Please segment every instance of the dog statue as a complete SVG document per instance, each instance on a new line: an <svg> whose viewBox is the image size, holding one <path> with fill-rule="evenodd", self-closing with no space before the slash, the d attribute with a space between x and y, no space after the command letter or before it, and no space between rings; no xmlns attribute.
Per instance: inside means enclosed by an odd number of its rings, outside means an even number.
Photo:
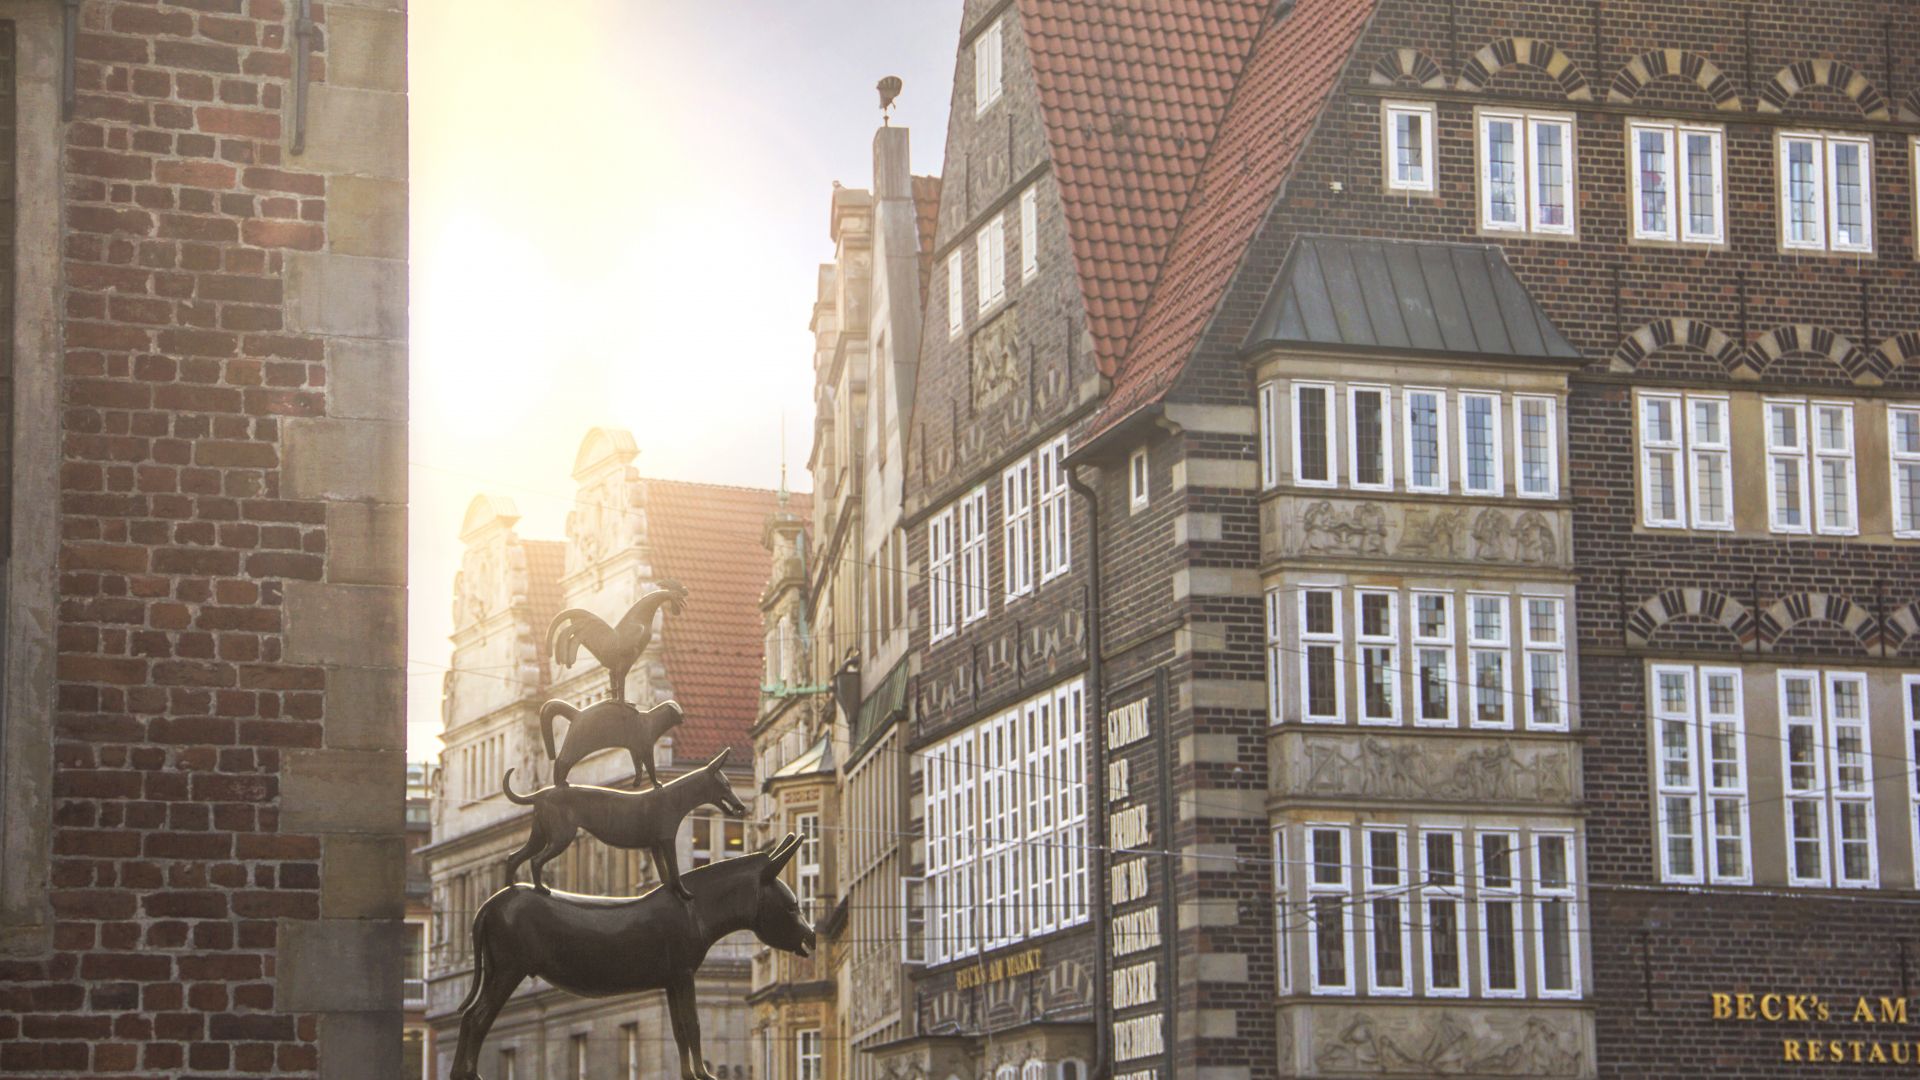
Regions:
<svg viewBox="0 0 1920 1080"><path fill-rule="evenodd" d="M723 749L712 761L656 789L633 791L582 785L550 786L523 796L511 789L511 768L503 778L503 793L514 804L535 806L531 832L526 844L508 858L508 882L512 882L520 865L530 859L533 888L542 894L549 891L541 879L544 865L566 850L582 828L611 847L630 850L646 848L662 880L682 899L692 899L689 891L681 882L675 855L675 842L681 820L696 807L710 804L732 817L745 817L747 809L734 794L721 769L732 750Z"/></svg>
<svg viewBox="0 0 1920 1080"><path fill-rule="evenodd" d="M538 715L546 753L554 762L554 785L567 786L566 778L572 767L589 755L604 749L626 749L632 756L634 769L633 786L638 787L643 769L656 788L661 786L655 768L654 745L660 736L678 726L684 718L679 704L670 700L643 711L618 699L600 702L583 711L562 700L554 699L543 704ZM560 750L555 753L554 718L564 716L569 722Z"/></svg>

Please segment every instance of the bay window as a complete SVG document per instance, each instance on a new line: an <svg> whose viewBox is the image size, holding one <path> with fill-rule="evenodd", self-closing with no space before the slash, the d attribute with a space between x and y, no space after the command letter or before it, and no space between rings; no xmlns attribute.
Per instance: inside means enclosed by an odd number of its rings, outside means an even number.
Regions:
<svg viewBox="0 0 1920 1080"><path fill-rule="evenodd" d="M1333 390L1332 385L1295 383L1292 388L1294 423L1294 482L1303 486L1334 486L1336 482L1332 402Z"/></svg>
<svg viewBox="0 0 1920 1080"><path fill-rule="evenodd" d="M1888 410L1890 454L1890 472L1892 491L1891 505L1894 536L1904 538L1920 538L1920 408L1905 408L1895 407Z"/></svg>
<svg viewBox="0 0 1920 1080"><path fill-rule="evenodd" d="M1343 718L1343 645L1341 632L1339 589L1331 587L1309 587L1298 590L1302 710L1307 722L1340 722Z"/></svg>
<svg viewBox="0 0 1920 1080"><path fill-rule="evenodd" d="M1364 724L1399 724L1399 630L1397 616L1397 592L1361 590L1355 593L1356 623L1355 634L1360 663L1360 722Z"/></svg>
<svg viewBox="0 0 1920 1080"><path fill-rule="evenodd" d="M820 898L821 864L820 824L818 813L805 813L794 816L794 827L799 843L795 865L795 894L803 913L810 921L820 917L816 909Z"/></svg>
<svg viewBox="0 0 1920 1080"><path fill-rule="evenodd" d="M1486 110L1479 117L1479 173L1481 224L1484 230L1532 233L1540 235L1571 235L1574 231L1573 202L1574 178L1573 151L1573 121L1571 116Z"/></svg>
<svg viewBox="0 0 1920 1080"><path fill-rule="evenodd" d="M1434 996L1464 996L1467 992L1465 958L1466 954L1465 885L1461 873L1461 834L1457 831L1428 830L1422 833L1424 918L1422 932L1427 994Z"/></svg>
<svg viewBox="0 0 1920 1080"><path fill-rule="evenodd" d="M1436 190L1435 153L1435 106L1430 103L1406 103L1390 102L1383 105L1386 187L1391 191L1430 194Z"/></svg>
<svg viewBox="0 0 1920 1080"><path fill-rule="evenodd" d="M1482 993L1488 997L1518 997L1524 993L1521 941L1520 896L1516 846L1517 834L1509 831L1482 830L1477 835L1479 845L1478 890L1478 909L1481 932L1480 936Z"/></svg>
<svg viewBox="0 0 1920 1080"><path fill-rule="evenodd" d="M1261 483L1263 490L1279 485L1281 472L1280 429L1280 389L1277 384L1267 383L1259 387L1258 404L1258 422L1259 426Z"/></svg>
<svg viewBox="0 0 1920 1080"><path fill-rule="evenodd" d="M1452 595L1439 592L1414 592L1413 597L1413 638L1416 657L1416 697L1414 723L1421 726L1452 726L1456 723L1453 706L1454 636L1452 617Z"/></svg>
<svg viewBox="0 0 1920 1080"><path fill-rule="evenodd" d="M1536 970L1539 995L1544 998L1578 997L1580 981L1576 928L1577 924L1574 873L1573 837L1569 834L1537 832L1532 835L1534 862L1534 920L1536 939Z"/></svg>
<svg viewBox="0 0 1920 1080"><path fill-rule="evenodd" d="M1789 250L1865 253L1872 252L1872 145L1869 137L1791 131L1778 135L1778 161L1781 213L1781 243Z"/></svg>
<svg viewBox="0 0 1920 1080"><path fill-rule="evenodd" d="M1716 244L1725 240L1723 181L1723 132L1722 128L1636 120L1629 128L1634 239L1691 243Z"/></svg>
<svg viewBox="0 0 1920 1080"><path fill-rule="evenodd" d="M1350 483L1353 488L1361 490L1390 490L1392 486L1391 419L1388 388L1383 387L1353 386L1348 388L1348 428Z"/></svg>
<svg viewBox="0 0 1920 1080"><path fill-rule="evenodd" d="M1347 855L1347 830L1344 826L1310 825L1307 829L1310 870L1308 882L1308 911L1311 949L1310 982L1312 992L1318 994L1352 994L1354 990L1352 974L1352 944L1349 923L1350 890Z"/></svg>
<svg viewBox="0 0 1920 1080"><path fill-rule="evenodd" d="M1278 992L1284 995L1292 992L1292 968L1290 943L1292 932L1289 920L1290 912L1287 830L1284 825L1272 830L1272 883L1274 899L1274 929L1277 958L1276 983Z"/></svg>
<svg viewBox="0 0 1920 1080"><path fill-rule="evenodd" d="M1563 600L1551 597L1526 596L1520 599L1524 616L1524 642L1526 693L1526 726L1538 730L1565 730L1568 725L1568 706L1566 682L1566 635Z"/></svg>
<svg viewBox="0 0 1920 1080"><path fill-rule="evenodd" d="M1460 398L1462 440L1461 449L1462 460L1461 475L1462 491L1469 494L1497 495L1502 493L1503 483L1499 395L1485 393L1461 393Z"/></svg>
<svg viewBox="0 0 1920 1080"><path fill-rule="evenodd" d="M1285 626L1285 606L1289 590L1277 588L1266 592L1265 614L1266 618L1266 648L1269 719L1271 724L1279 724L1285 721L1284 673L1292 652Z"/></svg>
<svg viewBox="0 0 1920 1080"><path fill-rule="evenodd" d="M1378 995L1410 995L1412 987L1408 962L1409 921L1406 916L1406 835L1403 829L1367 829L1363 831L1363 877L1369 990Z"/></svg>
<svg viewBox="0 0 1920 1080"><path fill-rule="evenodd" d="M1446 406L1445 390L1409 388L1404 397L1407 485L1409 490L1419 492L1445 493L1448 488Z"/></svg>
<svg viewBox="0 0 1920 1080"><path fill-rule="evenodd" d="M1472 702L1471 727L1511 729L1512 719L1509 709L1508 599L1505 595L1468 594L1468 613L1469 662L1472 673Z"/></svg>
<svg viewBox="0 0 1920 1080"><path fill-rule="evenodd" d="M1517 492L1521 497L1553 498L1558 496L1556 411L1553 398L1533 396L1520 396L1515 398L1514 419L1518 479Z"/></svg>

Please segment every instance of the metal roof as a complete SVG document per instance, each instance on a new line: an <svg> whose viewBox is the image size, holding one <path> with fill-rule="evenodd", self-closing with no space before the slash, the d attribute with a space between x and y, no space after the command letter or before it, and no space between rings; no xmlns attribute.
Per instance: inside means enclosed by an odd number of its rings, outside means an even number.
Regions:
<svg viewBox="0 0 1920 1080"><path fill-rule="evenodd" d="M1381 241L1314 236L1298 238L1245 343L1250 346L1274 343L1299 343L1498 356L1579 359L1581 353L1563 336L1515 275L1498 246Z"/></svg>

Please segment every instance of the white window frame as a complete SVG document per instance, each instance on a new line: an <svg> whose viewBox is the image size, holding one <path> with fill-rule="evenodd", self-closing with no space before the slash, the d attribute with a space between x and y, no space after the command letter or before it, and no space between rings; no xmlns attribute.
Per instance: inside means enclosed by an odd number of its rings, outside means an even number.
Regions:
<svg viewBox="0 0 1920 1080"><path fill-rule="evenodd" d="M1688 495L1684 441L1686 414L1684 398L1678 393L1639 392L1636 396L1635 421L1640 462L1641 522L1646 528L1684 528L1688 520ZM1656 505L1653 479L1656 459L1670 459L1674 505L1672 515L1666 514ZM1649 420L1649 411L1657 406L1671 410L1670 438L1656 438Z"/></svg>
<svg viewBox="0 0 1920 1080"><path fill-rule="evenodd" d="M1902 676L1901 699L1906 721L1905 728L1908 757L1908 814L1912 851L1920 854L1920 673ZM1916 887L1920 887L1920 858L1916 858L1914 870Z"/></svg>
<svg viewBox="0 0 1920 1080"><path fill-rule="evenodd" d="M961 601L961 625L969 625L986 617L990 609L990 536L988 486L982 483L964 496L959 505L960 533L959 572L959 590Z"/></svg>
<svg viewBox="0 0 1920 1080"><path fill-rule="evenodd" d="M1538 395L1515 395L1513 401L1513 421L1515 456L1515 494L1521 498L1554 499L1559 497L1558 436L1557 401L1553 397ZM1525 457L1527 450L1526 410L1531 406L1541 406L1545 409L1546 477L1544 486L1530 491Z"/></svg>
<svg viewBox="0 0 1920 1080"><path fill-rule="evenodd" d="M1824 672L1824 705L1827 719L1828 785L1833 881L1840 888L1878 888L1879 881L1874 786L1870 693L1867 677L1863 672L1828 672ZM1844 729L1855 728L1859 747L1858 778L1850 784L1844 778L1841 748ZM1863 841L1848 839L1843 830L1842 808L1854 805L1863 809L1866 833ZM1849 876L1845 871L1846 845L1864 842L1869 873L1865 876ZM1840 686L1854 686L1859 710L1857 719L1842 718L1836 705Z"/></svg>
<svg viewBox="0 0 1920 1080"><path fill-rule="evenodd" d="M1534 830L1530 836L1530 848L1532 853L1535 980L1538 996L1544 999L1577 999L1582 996L1583 973L1580 958L1580 905L1577 895L1577 859L1574 834L1570 831ZM1567 919L1565 944L1568 960L1569 985L1564 988L1549 988L1546 961L1546 914L1549 904L1563 904ZM1549 886L1545 879L1543 849L1549 842L1563 845L1564 882Z"/></svg>
<svg viewBox="0 0 1920 1080"><path fill-rule="evenodd" d="M1147 449L1142 447L1133 451L1129 456L1128 472L1129 482L1129 513L1134 514L1149 508L1151 495L1150 484L1150 464Z"/></svg>
<svg viewBox="0 0 1920 1080"><path fill-rule="evenodd" d="M1464 856L1463 834L1458 828L1422 829L1420 834L1421 870L1421 927L1424 992L1431 997L1467 997L1471 991L1472 976L1468 946L1468 908L1466 884L1468 877ZM1432 916L1434 905L1443 903L1453 905L1457 986L1443 987L1435 983L1435 946L1437 939ZM1438 883L1432 860L1432 843L1436 840L1443 841L1452 851L1452 867L1449 873L1450 883Z"/></svg>
<svg viewBox="0 0 1920 1080"><path fill-rule="evenodd" d="M1628 126L1628 166L1631 191L1631 217L1633 236L1636 240L1708 245L1724 243L1726 232L1724 127L1634 119ZM1641 133L1657 133L1664 141L1667 163L1665 211L1668 220L1666 229L1647 229L1642 216L1644 172L1639 166ZM1687 140L1693 137L1706 137L1711 143L1714 231L1701 233L1693 228L1691 209L1694 180L1688 168Z"/></svg>
<svg viewBox="0 0 1920 1080"><path fill-rule="evenodd" d="M1763 422L1767 461L1766 483L1769 527L1773 533L1810 534L1817 506L1811 492L1810 455L1812 436L1808 424L1808 412L1805 399L1765 398L1763 402ZM1792 467L1799 499L1800 521L1793 522L1783 520L1776 473L1782 464ZM1798 440L1792 445L1776 441L1775 410L1787 410L1793 417Z"/></svg>
<svg viewBox="0 0 1920 1080"><path fill-rule="evenodd" d="M1734 527L1734 490L1731 472L1731 415L1729 398L1723 395L1686 394L1683 405L1686 452L1682 460L1686 478L1684 489L1691 527L1700 530L1728 531ZM1701 493L1701 479L1708 474L1718 476L1725 517L1710 520L1706 515L1706 502ZM1703 405L1718 413L1719 439L1710 439L1702 435L1699 410Z"/></svg>
<svg viewBox="0 0 1920 1080"><path fill-rule="evenodd" d="M1298 586L1296 614L1298 620L1300 704L1302 720L1307 723L1335 724L1344 722L1345 689L1344 644L1342 629L1342 589L1339 585L1314 583ZM1315 648L1331 648L1333 657L1332 672L1334 695L1334 711L1330 714L1313 713L1311 699L1312 681L1310 665ZM1313 632L1308 629L1307 605L1309 594L1326 592L1331 598L1330 607L1333 623L1331 632Z"/></svg>
<svg viewBox="0 0 1920 1080"><path fill-rule="evenodd" d="M1354 963L1354 921L1352 888L1352 860L1349 840L1350 826L1336 823L1309 822L1303 829L1306 839L1304 849L1308 895L1307 914L1309 964L1308 969L1310 993L1317 996L1354 996L1357 981ZM1339 913L1341 920L1340 932L1345 980L1342 984L1323 983L1320 961L1320 908L1323 902ZM1330 832L1338 836L1338 881L1323 880L1315 846L1316 833Z"/></svg>
<svg viewBox="0 0 1920 1080"><path fill-rule="evenodd" d="M1337 411L1335 387L1332 383L1308 382L1294 382L1290 388L1292 411L1293 457L1292 478L1295 486L1335 488L1339 481L1339 454L1337 450ZM1311 479L1304 476L1302 469L1305 451L1305 429L1301 421L1301 411L1303 391L1317 392L1324 395L1324 447L1326 474L1325 479Z"/></svg>
<svg viewBox="0 0 1920 1080"><path fill-rule="evenodd" d="M1514 726L1512 631L1512 596L1504 593L1469 592L1466 597L1464 616L1469 645L1467 669L1470 694L1468 715L1469 727L1484 730L1512 730ZM1482 689L1479 678L1479 658L1484 655L1498 657L1500 662L1501 685L1498 691L1503 720L1491 723L1482 720L1480 710ZM1497 601L1500 612L1500 633L1497 637L1480 635L1475 612L1476 601Z"/></svg>
<svg viewBox="0 0 1920 1080"><path fill-rule="evenodd" d="M1291 957L1294 933L1289 923L1291 908L1288 883L1287 838L1287 826L1281 823L1271 829L1272 873L1272 885L1274 901L1274 925L1276 956L1276 990L1282 995L1291 995L1293 986Z"/></svg>
<svg viewBox="0 0 1920 1080"><path fill-rule="evenodd" d="M1071 512L1064 460L1067 453L1067 436L1063 435L1038 450L1038 487L1040 507L1040 583L1045 583L1068 572L1071 568Z"/></svg>
<svg viewBox="0 0 1920 1080"><path fill-rule="evenodd" d="M1403 392L1403 426L1404 466L1407 491L1443 494L1448 491L1450 451L1448 440L1448 397L1446 389L1430 387L1407 387ZM1435 476L1430 483L1422 484L1417 481L1414 408L1416 398L1431 398L1434 402L1435 434Z"/></svg>
<svg viewBox="0 0 1920 1080"><path fill-rule="evenodd" d="M1354 589L1352 593L1356 661L1356 699L1358 723L1371 726L1400 726L1403 722L1400 688L1400 645L1399 596L1396 590ZM1388 712L1383 716L1372 715L1369 710L1368 684L1370 654L1384 654ZM1364 605L1369 597L1385 599L1387 631L1383 634L1367 634Z"/></svg>
<svg viewBox="0 0 1920 1080"><path fill-rule="evenodd" d="M1527 979L1526 933L1522 892L1520 833L1511 829L1479 829L1475 831L1476 901L1478 925L1481 994L1489 998L1520 998L1525 996ZM1511 904L1515 987L1497 988L1491 985L1491 948L1493 940L1488 918L1489 907L1495 904ZM1486 841L1496 837L1506 837L1507 886L1494 886L1489 882L1495 875L1489 874Z"/></svg>
<svg viewBox="0 0 1920 1080"><path fill-rule="evenodd" d="M819 915L816 909L821 896L820 887L822 878L820 817L817 811L795 814L792 824L799 843L794 862L794 893L802 911L809 921L818 921Z"/></svg>
<svg viewBox="0 0 1920 1080"><path fill-rule="evenodd" d="M1913 539L1920 538L1920 499L1910 495L1911 489L1902 483L1902 471L1912 470L1916 477L1916 484L1920 484L1920 442L1911 450L1902 450L1898 432L1903 419L1910 419L1920 437L1920 407L1888 406L1889 477L1892 488L1890 503L1893 516L1893 535L1897 538Z"/></svg>
<svg viewBox="0 0 1920 1080"><path fill-rule="evenodd" d="M1258 395L1261 483L1263 490L1278 486L1282 472L1279 405L1280 389L1278 383L1265 383L1260 386Z"/></svg>
<svg viewBox="0 0 1920 1080"><path fill-rule="evenodd" d="M1020 1080L1046 1080L1044 1064L1036 1058L1028 1058L1022 1066Z"/></svg>
<svg viewBox="0 0 1920 1080"><path fill-rule="evenodd" d="M1436 140L1437 107L1431 102L1386 101L1382 107L1384 170L1385 185L1388 191L1414 194L1431 195L1437 191ZM1401 143L1398 120L1401 115L1417 116L1421 121L1420 146L1421 176L1414 179L1403 179L1399 173Z"/></svg>
<svg viewBox="0 0 1920 1080"><path fill-rule="evenodd" d="M1577 235L1577 151L1575 118L1570 114L1484 108L1477 116L1476 181L1479 192L1481 230L1551 237L1569 237ZM1515 125L1516 221L1508 222L1495 221L1492 214L1493 187L1489 173L1490 125L1497 121ZM1542 186L1536 159L1539 133L1550 126L1560 128L1564 132L1563 153L1565 222L1559 223L1542 222Z"/></svg>
<svg viewBox="0 0 1920 1080"><path fill-rule="evenodd" d="M928 520L928 613L930 642L938 642L957 633L958 626L955 590L956 585L954 532L955 508L949 507Z"/></svg>
<svg viewBox="0 0 1920 1080"><path fill-rule="evenodd" d="M1461 391L1458 395L1460 463L1460 489L1463 494L1497 496L1504 493L1503 412L1501 394L1493 392ZM1470 443L1471 428L1468 422L1469 402L1483 401L1489 404L1488 413L1491 443L1490 485L1475 486L1472 481L1473 477Z"/></svg>
<svg viewBox="0 0 1920 1080"><path fill-rule="evenodd" d="M1826 887L1831 881L1832 848L1826 803L1825 694L1820 672L1811 670L1780 670L1776 676L1782 749L1781 754L1784 830L1789 885ZM1795 810L1797 805L1811 805L1818 834L1810 839L1818 845L1818 874L1800 874L1796 855ZM1809 710L1804 716L1790 713L1789 684L1798 681L1807 682ZM1796 728L1805 732L1810 758L1804 762L1795 761L1793 741ZM1794 780L1796 765L1805 768L1807 775L1804 783Z"/></svg>
<svg viewBox="0 0 1920 1080"><path fill-rule="evenodd" d="M1456 608L1456 597L1451 591L1415 590L1412 594L1410 610L1415 669L1410 708L1414 726L1455 728L1458 724L1459 692L1454 612ZM1443 668L1439 681L1446 695L1446 717L1437 719L1425 717L1424 695L1430 656L1438 653ZM1421 603L1423 598L1434 598L1440 601L1443 618L1439 632L1432 634L1422 634Z"/></svg>
<svg viewBox="0 0 1920 1080"><path fill-rule="evenodd" d="M1003 18L995 18L975 39L973 45L975 80L975 103L976 117L983 115L1002 95L1004 83L1004 47Z"/></svg>
<svg viewBox="0 0 1920 1080"><path fill-rule="evenodd" d="M1370 491L1392 491L1394 472L1392 390L1389 386L1373 384L1349 384L1345 389L1349 487L1355 490ZM1372 483L1361 482L1359 435L1359 397L1363 395L1378 394L1380 431L1379 464L1380 480Z"/></svg>
<svg viewBox="0 0 1920 1080"><path fill-rule="evenodd" d="M900 961L905 966L918 967L927 965L929 956L929 930L926 883L925 877L902 877L900 881L901 945Z"/></svg>
<svg viewBox="0 0 1920 1080"><path fill-rule="evenodd" d="M1813 519L1816 532L1822 535L1854 536L1859 533L1859 510L1857 492L1856 440L1853 404L1845 402L1815 400L1809 403L1807 414L1807 436L1811 458L1810 473ZM1841 464L1844 476L1845 521L1829 524L1825 505L1831 495L1824 466L1830 462ZM1823 447L1820 436L1822 416L1835 413L1843 418L1843 446L1836 448Z"/></svg>
<svg viewBox="0 0 1920 1080"><path fill-rule="evenodd" d="M1269 589L1265 595L1266 651L1269 723L1275 726L1286 721L1285 686L1285 670L1294 651L1287 638L1285 617L1289 590L1283 587Z"/></svg>
<svg viewBox="0 0 1920 1080"><path fill-rule="evenodd" d="M1522 657L1526 694L1523 710L1525 727L1529 730L1566 731L1570 728L1572 697L1568 684L1566 600L1562 597L1553 595L1523 594L1519 597L1520 623L1519 634L1523 647ZM1535 683L1535 659L1548 660L1555 665L1557 693L1550 703L1559 717L1555 723L1539 720L1538 693ZM1537 604L1548 605L1553 614L1553 637L1535 639L1532 607Z"/></svg>
<svg viewBox="0 0 1920 1080"><path fill-rule="evenodd" d="M964 327L964 264L962 247L956 245L947 256L947 275L948 327L950 339L957 338Z"/></svg>
<svg viewBox="0 0 1920 1080"><path fill-rule="evenodd" d="M1418 893L1410 887L1410 868L1407 857L1407 830L1403 827L1368 826L1360 830L1362 899L1361 903L1362 941L1367 963L1367 985L1370 993L1379 996L1412 996L1414 984L1410 929L1411 915L1409 897ZM1398 905L1398 943L1401 968L1399 986L1383 986L1379 978L1376 904L1383 901ZM1389 871L1392 880L1383 882L1376 879L1383 871L1374 865L1374 836L1390 836L1397 852L1397 865Z"/></svg>
<svg viewBox="0 0 1920 1080"><path fill-rule="evenodd" d="M1701 828L1700 790L1702 750L1698 720L1699 688L1693 666L1656 664L1651 667L1648 680L1654 777L1657 857L1661 882L1694 884L1704 880ZM1672 859L1676 841L1685 838L1691 868L1677 869ZM1664 678L1677 678L1683 690L1676 705L1662 693ZM1676 771L1684 765L1684 776Z"/></svg>
<svg viewBox="0 0 1920 1080"><path fill-rule="evenodd" d="M1871 254L1874 250L1873 140L1871 136L1814 131L1783 131L1776 133L1776 162L1780 245L1783 250L1841 254ZM1842 242L1837 235L1838 204L1837 163L1838 151L1841 146L1854 146L1860 150L1861 214L1862 239L1856 242ZM1815 163L1812 230L1818 237L1814 239L1794 238L1790 222L1791 174L1789 155L1795 143L1811 144Z"/></svg>
<svg viewBox="0 0 1920 1080"><path fill-rule="evenodd" d="M808 1028L795 1031L796 1080L824 1080L824 1042L821 1028Z"/></svg>
<svg viewBox="0 0 1920 1080"><path fill-rule="evenodd" d="M1021 195L1020 208L1021 281L1031 280L1038 272L1037 201L1037 187L1029 186Z"/></svg>
<svg viewBox="0 0 1920 1080"><path fill-rule="evenodd" d="M1698 674L1700 730L1700 772L1703 796L1701 804L1702 820L1699 828L1702 865L1708 880L1716 884L1752 884L1752 836L1750 814L1750 775L1747 762L1744 687L1742 670L1732 667L1702 667ZM1737 828L1741 862L1737 873L1726 870L1718 849L1722 824L1727 820L1722 811L1722 802L1734 803L1732 819ZM1716 732L1723 728L1731 735L1732 757L1726 760L1733 779L1724 782L1719 775L1722 761L1715 746ZM1714 681L1722 679L1731 682L1731 711L1716 708L1713 699Z"/></svg>
<svg viewBox="0 0 1920 1080"><path fill-rule="evenodd" d="M1004 588L1008 601L1031 595L1034 589L1033 544L1033 460L1031 456L1023 458L1003 470L1001 483L1003 528Z"/></svg>
<svg viewBox="0 0 1920 1080"><path fill-rule="evenodd" d="M1006 254L1005 215L1003 210L984 224L976 235L976 258L978 310L984 314L1005 299L1007 290L1005 258Z"/></svg>

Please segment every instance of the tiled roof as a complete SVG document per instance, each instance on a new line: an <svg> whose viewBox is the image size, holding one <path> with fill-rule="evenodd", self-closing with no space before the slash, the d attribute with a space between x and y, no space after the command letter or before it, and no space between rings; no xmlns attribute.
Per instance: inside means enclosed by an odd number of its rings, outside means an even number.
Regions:
<svg viewBox="0 0 1920 1080"><path fill-rule="evenodd" d="M1110 376L1118 367L1157 278L1164 257L1271 0L1020 0L1020 10L1037 83L1053 162L1100 369ZM1330 0L1308 0L1309 8Z"/></svg>
<svg viewBox="0 0 1920 1080"><path fill-rule="evenodd" d="M758 710L765 633L758 600L771 572L771 554L762 542L763 525L778 506L779 494L774 491L652 479L646 482L647 527L655 575L679 580L689 590L684 612L664 617L660 645L669 683L687 718L675 734L675 757L684 762L705 760L727 745L735 748L734 762L744 765L751 760L749 730ZM788 508L804 517L809 513L809 496L790 495Z"/></svg>
<svg viewBox="0 0 1920 1080"><path fill-rule="evenodd" d="M1376 0L1302 0L1259 38L1195 191L1126 361L1094 424L1094 434L1114 425L1140 407L1160 399L1190 357L1267 212L1274 201L1374 9Z"/></svg>
<svg viewBox="0 0 1920 1080"><path fill-rule="evenodd" d="M912 191L915 204L919 262L920 301L924 310L931 278L942 181L939 176L912 176Z"/></svg>
<svg viewBox="0 0 1920 1080"><path fill-rule="evenodd" d="M565 569L566 541L522 540L527 562L529 622L538 639L536 647L543 685L551 679L548 630L553 619L563 607L563 592L559 583Z"/></svg>

